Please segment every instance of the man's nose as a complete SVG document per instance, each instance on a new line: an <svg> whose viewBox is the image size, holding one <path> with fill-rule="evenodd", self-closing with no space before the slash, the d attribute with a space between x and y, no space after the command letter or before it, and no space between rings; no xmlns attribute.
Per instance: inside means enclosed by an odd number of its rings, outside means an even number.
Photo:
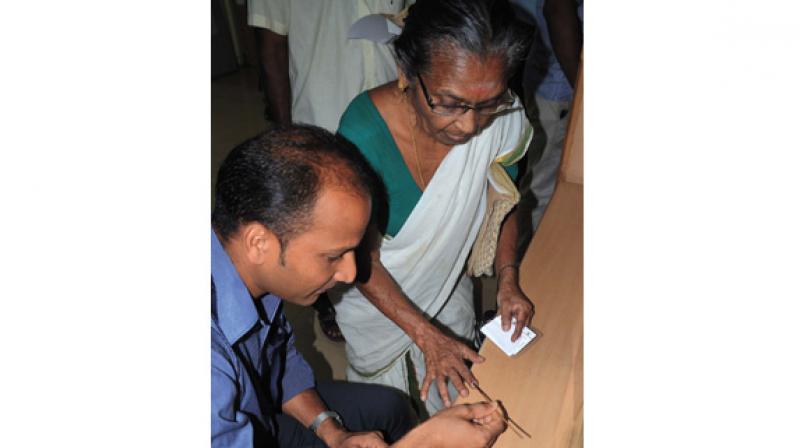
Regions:
<svg viewBox="0 0 800 448"><path fill-rule="evenodd" d="M334 277L336 281L349 284L353 282L356 276L357 270L355 259L355 255L353 251L350 251L343 256L343 258L337 267L337 272Z"/></svg>

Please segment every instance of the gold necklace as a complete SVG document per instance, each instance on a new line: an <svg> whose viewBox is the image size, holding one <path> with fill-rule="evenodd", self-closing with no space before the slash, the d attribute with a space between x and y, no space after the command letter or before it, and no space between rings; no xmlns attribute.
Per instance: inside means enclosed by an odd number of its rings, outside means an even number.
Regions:
<svg viewBox="0 0 800 448"><path fill-rule="evenodd" d="M421 169L421 165L417 147L415 137L415 128L412 122L411 112L408 112L408 118L413 150L414 153L417 171L419 177L421 188L424 192L426 186L426 182ZM408 105L410 109L411 107L410 101Z"/></svg>

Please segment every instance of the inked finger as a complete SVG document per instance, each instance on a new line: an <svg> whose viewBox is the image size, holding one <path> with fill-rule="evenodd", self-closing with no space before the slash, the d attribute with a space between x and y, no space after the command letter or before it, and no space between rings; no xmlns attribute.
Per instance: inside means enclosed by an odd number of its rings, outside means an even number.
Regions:
<svg viewBox="0 0 800 448"><path fill-rule="evenodd" d="M469 393L465 385L462 391L458 384L461 384L462 380L468 384L477 384L477 380L472 374L470 370L464 364L460 364L454 367L458 377L458 383L454 381L456 388L458 389L462 396L466 397Z"/></svg>

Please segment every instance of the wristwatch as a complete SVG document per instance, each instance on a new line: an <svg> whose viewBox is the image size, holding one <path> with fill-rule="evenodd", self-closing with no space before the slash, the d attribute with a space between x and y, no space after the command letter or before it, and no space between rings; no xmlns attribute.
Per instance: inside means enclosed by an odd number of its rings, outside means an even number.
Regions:
<svg viewBox="0 0 800 448"><path fill-rule="evenodd" d="M328 410L322 412L314 418L308 429L316 435L317 430L322 423L329 418L333 418L338 422L339 426L344 427L342 420L339 414L333 411Z"/></svg>

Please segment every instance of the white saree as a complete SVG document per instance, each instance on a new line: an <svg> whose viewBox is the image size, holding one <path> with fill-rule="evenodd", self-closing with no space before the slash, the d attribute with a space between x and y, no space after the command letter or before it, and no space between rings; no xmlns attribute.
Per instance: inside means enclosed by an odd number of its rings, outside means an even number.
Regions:
<svg viewBox="0 0 800 448"><path fill-rule="evenodd" d="M407 220L394 238L383 238L379 259L406 295L422 313L466 341L473 341L475 320L471 280L465 274L465 264L482 223L486 207L487 183L490 166L495 160L516 161L524 154L533 133L522 109L498 116L490 126L466 143L452 148L442 162ZM421 351L401 329L384 315L353 286L342 286L329 292L336 309L337 321L346 340L346 352L348 363L347 378L351 381L386 384L410 393L405 355L410 354L418 385L422 383L425 373L424 357ZM431 416L443 406L433 383L426 405ZM456 390L450 385L453 398Z"/></svg>

